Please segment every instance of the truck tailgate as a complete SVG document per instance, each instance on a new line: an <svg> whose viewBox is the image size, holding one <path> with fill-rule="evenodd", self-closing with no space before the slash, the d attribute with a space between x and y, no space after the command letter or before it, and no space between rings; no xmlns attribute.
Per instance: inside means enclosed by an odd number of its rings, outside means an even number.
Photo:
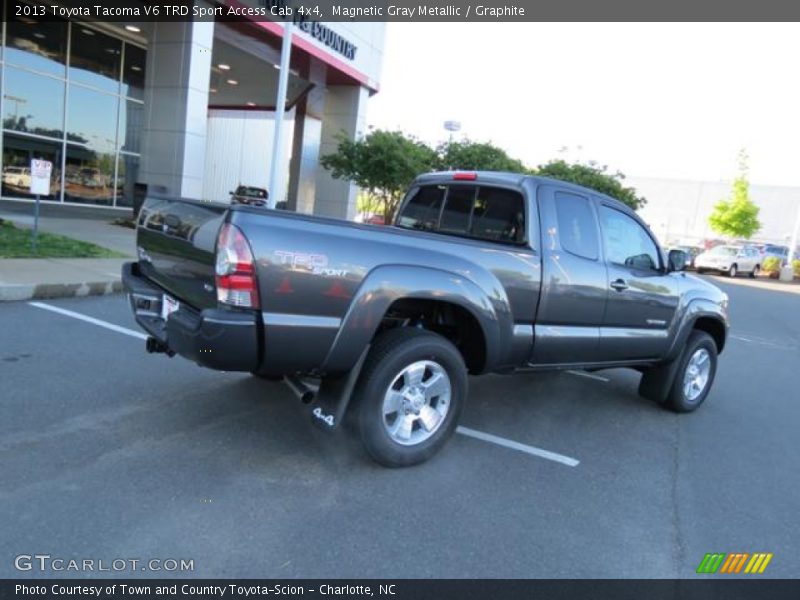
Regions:
<svg viewBox="0 0 800 600"><path fill-rule="evenodd" d="M216 307L215 274L215 246L217 235L225 216L227 206L189 200L175 199L147 198L141 210L137 224L137 249L140 272L179 300L199 309Z"/></svg>

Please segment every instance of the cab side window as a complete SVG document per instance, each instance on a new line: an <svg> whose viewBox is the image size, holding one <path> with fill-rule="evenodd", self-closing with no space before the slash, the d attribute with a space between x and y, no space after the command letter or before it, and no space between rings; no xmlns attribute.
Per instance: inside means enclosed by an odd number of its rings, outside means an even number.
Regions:
<svg viewBox="0 0 800 600"><path fill-rule="evenodd" d="M580 257L595 260L599 257L599 248L596 221L588 198L570 192L555 192L556 213L558 225L558 233L561 247L566 251Z"/></svg>
<svg viewBox="0 0 800 600"><path fill-rule="evenodd" d="M634 219L620 211L606 206L600 206L600 213L602 234L607 260L612 263L642 271L660 271L659 250L645 229Z"/></svg>

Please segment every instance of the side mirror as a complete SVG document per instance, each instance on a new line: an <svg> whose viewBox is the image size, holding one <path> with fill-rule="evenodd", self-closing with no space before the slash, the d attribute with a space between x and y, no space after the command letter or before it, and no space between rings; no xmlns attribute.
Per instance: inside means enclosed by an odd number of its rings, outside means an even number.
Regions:
<svg viewBox="0 0 800 600"><path fill-rule="evenodd" d="M668 272L676 272L685 270L688 257L687 253L680 250L674 249L669 251L668 256Z"/></svg>

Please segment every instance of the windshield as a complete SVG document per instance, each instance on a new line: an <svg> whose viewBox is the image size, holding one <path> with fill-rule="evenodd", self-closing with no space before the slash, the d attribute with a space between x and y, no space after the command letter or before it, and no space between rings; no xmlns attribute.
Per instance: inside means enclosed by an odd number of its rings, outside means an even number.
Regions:
<svg viewBox="0 0 800 600"><path fill-rule="evenodd" d="M729 246L718 246L709 251L709 254L720 256L736 256L738 252L738 248Z"/></svg>

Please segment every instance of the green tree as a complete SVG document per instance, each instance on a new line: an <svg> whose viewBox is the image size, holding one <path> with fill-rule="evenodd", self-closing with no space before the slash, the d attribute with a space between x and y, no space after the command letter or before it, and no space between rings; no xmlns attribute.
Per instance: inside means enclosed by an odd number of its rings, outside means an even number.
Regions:
<svg viewBox="0 0 800 600"><path fill-rule="evenodd" d="M440 159L440 169L445 170L471 170L508 171L524 173L529 171L520 160L511 158L504 150L488 142L480 143L467 140L456 142L446 142L440 145L437 149Z"/></svg>
<svg viewBox="0 0 800 600"><path fill-rule="evenodd" d="M540 166L535 170L534 174L573 183L590 188L619 200L636 210L645 205L647 201L643 196L638 195L635 189L624 185L625 175L618 171L611 173L605 165L599 166L592 161L585 163L568 163L562 159L557 159Z"/></svg>
<svg viewBox="0 0 800 600"><path fill-rule="evenodd" d="M392 220L398 205L408 187L417 175L433 170L437 164L437 156L434 150L422 142L399 131L374 130L360 139L352 140L343 135L339 137L337 151L321 157L320 162L325 169L329 170L334 178L352 181L371 197L376 200L388 223Z"/></svg>
<svg viewBox="0 0 800 600"><path fill-rule="evenodd" d="M709 224L714 231L730 237L748 239L762 227L758 219L759 209L750 199L749 190L747 155L743 149L739 155L739 174L733 183L731 196L718 202L709 218Z"/></svg>

